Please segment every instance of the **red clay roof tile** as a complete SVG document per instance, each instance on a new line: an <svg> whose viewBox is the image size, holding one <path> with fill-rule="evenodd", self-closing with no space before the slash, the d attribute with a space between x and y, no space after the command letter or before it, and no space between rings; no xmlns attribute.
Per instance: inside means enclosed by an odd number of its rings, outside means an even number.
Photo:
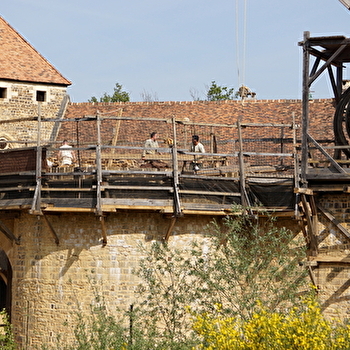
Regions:
<svg viewBox="0 0 350 350"><path fill-rule="evenodd" d="M0 16L0 79L23 81L41 83L57 84L66 86L71 85L71 82L65 78L36 50L16 31Z"/></svg>

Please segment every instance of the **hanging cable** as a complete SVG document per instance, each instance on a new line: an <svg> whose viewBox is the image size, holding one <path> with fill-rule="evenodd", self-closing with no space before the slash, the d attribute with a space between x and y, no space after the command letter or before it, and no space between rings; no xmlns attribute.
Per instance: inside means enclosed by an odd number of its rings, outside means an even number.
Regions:
<svg viewBox="0 0 350 350"><path fill-rule="evenodd" d="M239 44L239 0L236 0L236 21L236 57L237 71L237 75L238 83L240 86L240 63Z"/></svg>
<svg viewBox="0 0 350 350"><path fill-rule="evenodd" d="M236 0L236 50L237 72L237 78L239 86L244 85L245 79L245 71L246 57L247 25L247 0L244 0L243 15L243 34L241 38L240 31L240 23L241 25L240 16L240 5L239 7L240 0ZM241 49L239 49L242 48L242 52ZM241 61L242 58L242 63Z"/></svg>
<svg viewBox="0 0 350 350"><path fill-rule="evenodd" d="M242 70L243 70L242 77L242 85L243 85L245 81L245 77L246 59L246 51L247 25L247 0L244 0L244 16L243 35L243 57Z"/></svg>

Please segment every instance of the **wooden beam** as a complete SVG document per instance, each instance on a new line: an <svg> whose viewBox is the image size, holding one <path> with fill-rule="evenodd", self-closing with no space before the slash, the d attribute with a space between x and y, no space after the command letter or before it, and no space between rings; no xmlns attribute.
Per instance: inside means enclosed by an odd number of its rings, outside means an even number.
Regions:
<svg viewBox="0 0 350 350"><path fill-rule="evenodd" d="M318 249L315 229L315 225L313 221L310 205L307 200L305 194L301 194L301 197L303 209L307 222L307 232L306 230L309 239L311 255L317 255Z"/></svg>
<svg viewBox="0 0 350 350"><path fill-rule="evenodd" d="M169 226L165 236L164 239L165 242L168 242L170 236L172 232L174 226L177 220L177 216L176 218L175 216L171 218Z"/></svg>
<svg viewBox="0 0 350 350"><path fill-rule="evenodd" d="M316 147L330 162L339 173L346 173L346 171L330 156L322 147L312 136L308 134L307 137Z"/></svg>
<svg viewBox="0 0 350 350"><path fill-rule="evenodd" d="M88 208L70 207L55 207L51 206L46 208L42 210L45 212L60 212L65 213L63 212L84 213L91 213L96 211L96 209L94 208Z"/></svg>
<svg viewBox="0 0 350 350"><path fill-rule="evenodd" d="M309 188L294 188L294 193L304 194L309 195L313 195L313 190Z"/></svg>
<svg viewBox="0 0 350 350"><path fill-rule="evenodd" d="M116 122L115 128L115 132L113 136L112 142L112 146L116 146L119 134L119 132L121 121L119 118ZM113 162L113 158L110 158L108 162L108 168L110 168L111 167ZM122 115L123 109L121 108L118 115L119 116L121 117ZM115 152L115 148L112 148L111 152L113 156Z"/></svg>
<svg viewBox="0 0 350 350"><path fill-rule="evenodd" d="M61 188L47 187L41 188L41 191L52 192L89 192L96 191L96 186L93 187L95 188ZM30 186L29 190L32 191L36 189L37 188L31 187Z"/></svg>
<svg viewBox="0 0 350 350"><path fill-rule="evenodd" d="M37 214L41 215L42 214L41 209L41 194L42 162L42 158L41 135L41 104L39 101L38 108L38 113L37 134L37 138L36 161L36 187L33 199L32 207L30 211L31 214Z"/></svg>
<svg viewBox="0 0 350 350"><path fill-rule="evenodd" d="M310 278L313 285L316 289L317 291L318 287L316 282L316 278L315 277L311 266L307 266L308 271L309 275Z"/></svg>
<svg viewBox="0 0 350 350"><path fill-rule="evenodd" d="M317 207L321 212L333 225L337 227L342 234L349 239L350 239L350 233L332 214L324 208L323 208L318 202Z"/></svg>
<svg viewBox="0 0 350 350"><path fill-rule="evenodd" d="M350 178L350 173L346 172L347 173L334 173L328 172L312 173L310 172L307 177L309 179L311 179L324 180L328 182L331 180L335 181L340 180L349 180Z"/></svg>
<svg viewBox="0 0 350 350"><path fill-rule="evenodd" d="M241 202L242 206L247 207L250 205L248 196L246 190L246 186L245 167L243 155L243 143L241 129L241 125L239 121L238 120L237 124L239 140L239 165L240 181L241 198Z"/></svg>
<svg viewBox="0 0 350 350"><path fill-rule="evenodd" d="M349 256L343 257L345 256L320 256L318 255L317 257L313 257L311 261L310 259L310 264L315 263L317 266L317 263L341 263L350 264L350 258Z"/></svg>
<svg viewBox="0 0 350 350"><path fill-rule="evenodd" d="M19 239L15 237L15 236L10 229L6 226L4 222L0 220L0 231L4 233L6 237L10 239L10 240L15 242L15 243L19 245L20 243Z"/></svg>
<svg viewBox="0 0 350 350"><path fill-rule="evenodd" d="M335 59L336 58L341 54L343 50L347 48L348 44L347 43L343 43L345 44L339 46L339 47L333 54L319 69L313 76L309 78L309 86L311 86L311 85L322 73Z"/></svg>
<svg viewBox="0 0 350 350"><path fill-rule="evenodd" d="M104 191L109 189L114 190L153 190L157 191L160 190L173 192L173 187L167 186L132 186L124 185L126 186L120 185L103 185L105 186L101 186L101 191Z"/></svg>
<svg viewBox="0 0 350 350"><path fill-rule="evenodd" d="M102 240L103 246L106 246L107 242L107 232L105 223L105 219L104 216L100 216L100 218L99 218L101 223L102 235Z"/></svg>
<svg viewBox="0 0 350 350"><path fill-rule="evenodd" d="M174 201L174 215L175 217L183 215L181 213L181 207L179 193L179 173L178 169L177 152L177 144L176 127L175 118L174 116L172 120L173 124L173 133L174 143L172 148L173 170L173 187L174 193L173 191Z"/></svg>
<svg viewBox="0 0 350 350"><path fill-rule="evenodd" d="M304 32L303 51L303 80L302 103L302 145L301 168L301 173L300 178L302 187L307 187L307 178L306 180L307 170L308 146L307 137L309 126L309 77L310 61L309 42L310 34L309 30Z"/></svg>
<svg viewBox="0 0 350 350"><path fill-rule="evenodd" d="M56 245L59 245L59 238L51 223L49 221L47 217L48 216L43 213L43 216L48 227L50 231L53 235L54 236Z"/></svg>
<svg viewBox="0 0 350 350"><path fill-rule="evenodd" d="M200 210L183 209L182 212L185 215L196 215L215 216L225 216L229 214L229 210L222 210L214 211L206 210L198 209Z"/></svg>
<svg viewBox="0 0 350 350"><path fill-rule="evenodd" d="M179 190L179 193L182 194L190 194L197 195L195 194L202 195L206 195L223 196L241 196L241 193L237 192L222 192L206 191L188 190Z"/></svg>
<svg viewBox="0 0 350 350"><path fill-rule="evenodd" d="M97 136L96 157L96 164L97 168L96 173L96 181L97 185L96 194L96 213L98 216L102 216L101 203L101 196L102 174L101 153L101 119L99 113L97 113L96 118L97 132Z"/></svg>

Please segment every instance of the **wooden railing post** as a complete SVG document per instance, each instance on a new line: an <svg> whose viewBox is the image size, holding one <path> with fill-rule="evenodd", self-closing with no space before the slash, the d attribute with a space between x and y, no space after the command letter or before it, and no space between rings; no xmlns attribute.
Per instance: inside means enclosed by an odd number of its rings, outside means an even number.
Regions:
<svg viewBox="0 0 350 350"><path fill-rule="evenodd" d="M173 133L174 141L172 149L172 157L173 173L173 177L174 199L174 216L181 216L181 208L179 194L179 173L178 168L177 151L177 147L176 128L176 124L175 117L172 118L173 129Z"/></svg>
<svg viewBox="0 0 350 350"><path fill-rule="evenodd" d="M36 186L35 190L32 204L31 208L30 213L35 214L42 214L41 209L41 188L42 166L42 158L41 135L41 104L39 101L38 107L38 111L37 134L37 139L36 162Z"/></svg>
<svg viewBox="0 0 350 350"><path fill-rule="evenodd" d="M308 136L309 122L309 95L310 91L309 70L310 59L309 46L309 42L310 32L304 32L303 53L303 75L302 108L302 146L301 169L301 183L302 187L307 187L307 182L306 178L308 162Z"/></svg>
<svg viewBox="0 0 350 350"><path fill-rule="evenodd" d="M246 207L249 206L249 202L248 197L246 192L245 183L246 180L245 175L245 168L243 154L243 142L241 130L241 123L237 120L237 125L239 141L239 160L240 180L241 201L242 206Z"/></svg>
<svg viewBox="0 0 350 350"><path fill-rule="evenodd" d="M97 135L96 156L96 182L97 180L96 187L96 213L97 215L102 216L101 195L102 174L102 170L101 149L101 121L100 116L98 111L96 117L97 131Z"/></svg>

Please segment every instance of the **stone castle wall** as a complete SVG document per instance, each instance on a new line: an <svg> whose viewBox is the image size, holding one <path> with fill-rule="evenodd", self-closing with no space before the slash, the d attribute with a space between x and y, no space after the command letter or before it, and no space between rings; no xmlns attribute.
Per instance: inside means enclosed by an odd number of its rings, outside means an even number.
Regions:
<svg viewBox="0 0 350 350"><path fill-rule="evenodd" d="M322 307L326 314L335 318L349 319L350 315L350 246L349 237L347 237L331 222L319 213L318 233L318 242L319 250L316 258L317 264L313 268L316 280L316 283L319 288L319 295ZM350 229L350 196L346 193L325 193L316 197L317 202L335 218L335 223L338 223L349 231Z"/></svg>
<svg viewBox="0 0 350 350"><path fill-rule="evenodd" d="M13 244L9 247L0 247L6 250L13 269L12 290L12 320L18 343L29 349L34 349L36 345L55 341L58 334L64 334L67 340L73 337L72 328L64 326L64 321L73 321L75 311L81 310L88 313L95 296L92 284L96 282L100 293L104 297L109 310L121 309L127 311L129 305L135 302L135 289L139 282L137 278L132 272L137 266L142 255L139 249L140 244L148 245L153 240L162 238L167 231L170 220L159 213L118 213L108 216L106 220L107 235L107 245L103 247L101 239L101 225L95 214L65 214L48 216L49 221L57 233L60 241L58 246L43 217L39 218L22 212L17 218L10 219L5 223L13 229L16 237L20 237L20 245ZM174 234L169 241L180 248L187 246L190 240L199 238L212 218L196 216L178 220L174 228ZM1 233L1 242L5 242L4 236Z"/></svg>
<svg viewBox="0 0 350 350"><path fill-rule="evenodd" d="M1 219L21 241L19 245L11 242L0 232L0 247L6 254L12 266L12 321L18 343L28 350L45 343L53 342L58 334L64 334L67 340L73 338L72 329L63 325L67 321L73 321L74 312L80 309L87 313L95 295L91 283L96 282L105 299L109 310L114 310L118 307L126 311L135 300L134 290L139 282L132 272L142 255L138 249L140 243L147 244L164 236L169 226L169 219L158 213L145 213L127 212L110 214L106 219L107 245L103 247L101 238L102 234L101 224L95 214L79 213L64 213L46 216L60 239L58 246L44 218L35 216L23 211L8 215L4 213ZM320 215L319 220L320 255L325 258L313 268L325 312L331 316L348 317L350 296L348 291L350 271L348 257L350 250L348 239L340 234L335 227ZM0 99L0 120L6 120L38 116L38 104L35 100L36 90L47 91L47 101L40 104L42 117L56 118L66 89L33 84L13 84L2 82L0 87L7 87L7 97ZM243 109L238 102L233 103L198 103L199 110L191 116L191 104L176 104L176 116L188 117L197 122L201 121L201 115L216 116L215 122L227 122L231 119L235 123L239 117L245 122L266 122L267 116L261 113L261 103L249 103ZM212 218L207 216L191 216L178 219L169 242L178 247L187 246L192 239L199 239ZM311 121L319 138L329 139L333 114L330 100L316 102L309 107L315 110L315 118ZM349 224L350 195L329 194L319 198L321 204L331 212L346 228ZM0 136L10 140L37 140L37 122L23 122L2 125ZM160 103L150 106L146 104L123 104L123 115L130 116L137 115L152 116L158 108L160 117L168 117L173 109L167 109ZM294 114L298 123L300 119L300 103L296 101L282 106L287 121ZM48 140L51 136L53 123L42 123L42 140ZM75 113L79 116L95 114L93 110L101 107L86 103L87 111L81 109ZM294 220L286 219L278 223L299 233L299 228ZM268 119L271 123L283 117L278 113L272 113L275 103L271 101L266 103L274 119ZM66 117L75 117L74 109L76 105L71 105ZM63 134L72 135L76 131L63 128ZM116 104L110 104L111 111L116 109ZM150 129L145 128L145 138ZM222 119L223 109L226 117ZM324 133L317 133L321 128ZM125 135L131 130L124 130ZM252 119L247 118L248 113Z"/></svg>
<svg viewBox="0 0 350 350"><path fill-rule="evenodd" d="M101 224L95 214L79 213L65 213L46 216L59 237L59 245L56 245L55 240L44 218L22 212L17 215L4 221L7 226L12 229L16 237L20 237L20 244L10 243L0 232L0 249L5 250L13 268L12 291L12 321L18 343L30 350L38 346L55 342L57 335L64 334L65 342L73 338L73 328L65 326L64 322L74 323L74 312L80 311L89 315L90 305L94 303L96 294L94 285L103 297L109 312L119 308L126 311L136 300L135 290L140 281L133 273L133 269L137 267L142 254L139 248L140 244L148 245L154 240L160 240L166 233L170 222L169 218L159 213L147 213L127 212L110 214L106 219L107 245L103 247L101 237ZM340 271L337 276L331 277L339 267L331 265L315 271L321 294L326 304L325 312L332 316L339 315L346 318L348 308L341 308L332 295L338 288L339 281L346 282L349 267ZM191 240L200 240L213 217L197 215L178 219L168 243L180 248L188 246ZM278 225L299 232L299 228L293 219L278 219Z"/></svg>

